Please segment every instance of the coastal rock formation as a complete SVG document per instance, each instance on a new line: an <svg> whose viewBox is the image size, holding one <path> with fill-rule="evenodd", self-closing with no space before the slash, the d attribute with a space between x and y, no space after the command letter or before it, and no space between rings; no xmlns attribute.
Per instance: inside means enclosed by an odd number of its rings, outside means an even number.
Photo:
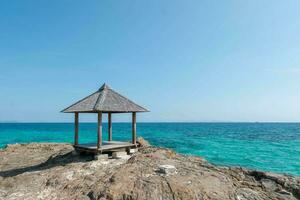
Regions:
<svg viewBox="0 0 300 200"><path fill-rule="evenodd" d="M129 158L123 159L94 160L93 156L72 154L73 146L66 144L32 143L11 145L0 151L0 199L8 200L13 199L105 199L115 200L120 199L126 200L143 199L188 199L245 200L291 199L290 200L300 199L300 177L250 170L233 167L221 167L213 165L199 157L180 155L169 149L152 147L147 145L141 148ZM171 173L162 173L159 166L174 166L175 170Z"/></svg>

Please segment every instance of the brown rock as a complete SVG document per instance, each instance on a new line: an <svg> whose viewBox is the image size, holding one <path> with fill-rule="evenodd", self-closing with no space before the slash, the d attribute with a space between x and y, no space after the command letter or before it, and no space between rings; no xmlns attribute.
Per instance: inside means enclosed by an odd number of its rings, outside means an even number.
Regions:
<svg viewBox="0 0 300 200"><path fill-rule="evenodd" d="M150 147L151 146L149 142L142 137L140 137L137 139L137 143L138 143L140 147Z"/></svg>
<svg viewBox="0 0 300 200"><path fill-rule="evenodd" d="M200 199L207 200L211 199L222 200L253 200L286 199L295 200L300 198L300 177L248 170L243 168L227 167L220 167L213 165L198 157L180 155L168 149L151 147L143 147L128 160L124 159L109 159L105 162L94 160L92 156L72 155L73 147L67 144L39 144L34 143L25 145L11 145L7 148L0 151L0 199L109 199L113 200L122 199L146 199L173 199ZM163 165L173 165L176 169L176 173L166 174L159 173L158 168Z"/></svg>

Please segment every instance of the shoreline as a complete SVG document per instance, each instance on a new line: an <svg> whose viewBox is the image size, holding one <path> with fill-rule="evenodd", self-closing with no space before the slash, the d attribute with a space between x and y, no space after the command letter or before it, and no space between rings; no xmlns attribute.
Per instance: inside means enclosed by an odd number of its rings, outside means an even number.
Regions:
<svg viewBox="0 0 300 200"><path fill-rule="evenodd" d="M16 195L23 198L38 197L42 199L56 198L73 199L119 199L125 197L125 199L156 199L160 198L167 199L202 199L238 199L243 200L251 198L256 199L295 199L300 198L300 177L296 176L266 172L237 167L227 167L211 164L199 156L188 156L177 153L167 148L151 147L144 146L136 153L125 159L96 160L88 156L74 156L72 145L60 143L31 143L27 144L8 145L5 149L0 150L0 168L0 197L7 199L14 199ZM161 174L156 170L162 165L170 165L176 167L176 174Z"/></svg>
<svg viewBox="0 0 300 200"><path fill-rule="evenodd" d="M174 149L152 145L151 146L158 148L162 148L169 149L175 152L184 156L200 157L200 158L204 159L211 164L216 166L219 167L227 167L242 168L254 171L260 171L268 173L273 173L287 176L291 176L300 177L300 175L286 172L275 171L259 169L260 168L252 168L247 166L243 166L238 164L227 164L217 163L210 161L205 158L205 156L202 156L189 153L184 153L178 152ZM71 143L63 142L30 142L26 143L17 143L7 144L2 147L0 145L0 152L4 150L8 147L10 146L19 145L24 146L32 144L37 144L35 145L42 144L54 144L68 145L72 145Z"/></svg>

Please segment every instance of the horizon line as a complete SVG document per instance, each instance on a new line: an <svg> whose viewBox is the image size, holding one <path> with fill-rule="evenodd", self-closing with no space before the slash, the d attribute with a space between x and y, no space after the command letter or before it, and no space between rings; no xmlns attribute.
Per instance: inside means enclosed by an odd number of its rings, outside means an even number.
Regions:
<svg viewBox="0 0 300 200"><path fill-rule="evenodd" d="M300 123L300 121L139 121L141 122L136 122L139 123ZM9 123L13 124L14 123L25 123L23 124L30 123L41 123L39 124L46 123L61 123L61 124L65 123L69 123L73 124L75 122L54 122L56 121L48 122L29 121L0 121L0 124ZM131 123L131 121L114 121L116 122L111 122L114 123ZM98 123L96 122L82 121L84 122L79 122L82 123ZM103 123L108 123L107 121L103 121Z"/></svg>

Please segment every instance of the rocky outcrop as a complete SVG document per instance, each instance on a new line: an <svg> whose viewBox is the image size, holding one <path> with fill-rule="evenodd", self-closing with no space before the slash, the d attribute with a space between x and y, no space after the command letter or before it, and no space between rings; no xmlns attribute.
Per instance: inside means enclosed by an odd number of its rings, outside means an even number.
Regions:
<svg viewBox="0 0 300 200"><path fill-rule="evenodd" d="M200 199L241 200L300 199L300 181L299 177L250 170L242 168L230 167L221 167L210 164L200 157L184 156L168 149L152 147L145 145L129 158L123 159L94 160L93 156L72 154L73 149L71 145L65 144L39 144L33 143L24 145L11 145L0 151L0 199L116 199L130 200L137 199Z"/></svg>
<svg viewBox="0 0 300 200"><path fill-rule="evenodd" d="M141 137L139 137L137 141L140 147L150 147L151 146L149 142L143 138Z"/></svg>

